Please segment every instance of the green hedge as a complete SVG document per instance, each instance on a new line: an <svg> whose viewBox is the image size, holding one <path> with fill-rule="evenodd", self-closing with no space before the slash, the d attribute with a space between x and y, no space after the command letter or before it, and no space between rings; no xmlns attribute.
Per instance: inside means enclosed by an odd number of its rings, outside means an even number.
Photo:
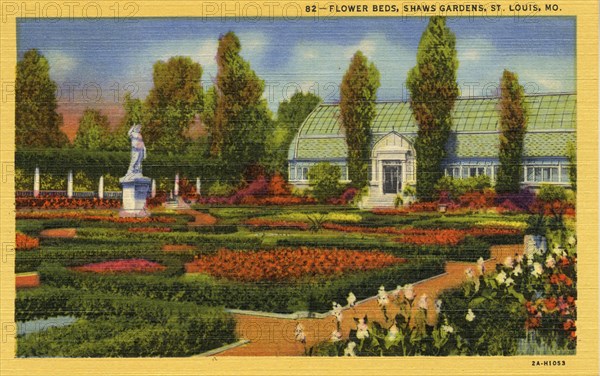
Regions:
<svg viewBox="0 0 600 376"><path fill-rule="evenodd" d="M200 353L235 341L235 322L231 316L225 313L221 307L207 307L185 302L170 302L130 296L126 297L108 293L80 291L71 288L61 289L44 287L33 290L21 291L17 294L16 305L16 320L23 320L68 315L84 318L74 324L66 327L56 328L18 338L17 345L17 356L115 357L170 356L187 356Z"/></svg>
<svg viewBox="0 0 600 376"><path fill-rule="evenodd" d="M375 295L379 286L383 285L389 288L394 288L398 285L415 282L442 273L444 269L443 260L438 257L414 257L408 263L384 269L361 273L345 275L341 277L315 280L311 282L285 283L241 283L224 280L218 280L208 277L187 281L183 278L171 278L159 276L121 275L94 275L72 272L60 266L46 264L39 268L42 284L57 287L71 287L85 291L101 291L157 299L179 301L190 301L210 305L223 305L230 308L286 313L305 310L324 312L330 310L332 301L344 301L350 290L360 299Z"/></svg>

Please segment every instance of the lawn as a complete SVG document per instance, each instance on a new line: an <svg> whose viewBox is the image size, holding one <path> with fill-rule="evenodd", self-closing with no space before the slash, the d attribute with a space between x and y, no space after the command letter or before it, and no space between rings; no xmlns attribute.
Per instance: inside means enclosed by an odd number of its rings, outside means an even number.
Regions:
<svg viewBox="0 0 600 376"><path fill-rule="evenodd" d="M156 208L149 220L119 219L117 210L107 209L18 211L16 225L19 236L15 269L17 273L38 272L41 287L17 290L16 319L21 322L47 318L76 317L67 324L38 333L18 336L18 356L187 356L199 353L236 341L234 320L225 308L281 313L304 311L322 313L331 310L331 301L344 301L350 291L360 300L373 295L373 286L385 285L391 287L412 283L442 273L445 261L474 261L481 257L488 258L490 245L521 243L527 216L480 213L444 215L437 213L412 213L401 215L381 215L348 207L309 205L290 207L195 207L197 211L216 218L214 224L188 226L195 216ZM46 237L45 229L75 228L76 237ZM200 330L205 341L196 338Z"/></svg>

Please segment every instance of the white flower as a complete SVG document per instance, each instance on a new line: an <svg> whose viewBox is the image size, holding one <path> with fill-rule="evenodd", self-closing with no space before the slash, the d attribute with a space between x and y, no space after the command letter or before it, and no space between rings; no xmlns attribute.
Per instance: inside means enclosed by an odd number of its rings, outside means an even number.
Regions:
<svg viewBox="0 0 600 376"><path fill-rule="evenodd" d="M343 317L342 313L343 307L339 304L337 302L333 302L333 306L332 315L336 318L338 322L341 322Z"/></svg>
<svg viewBox="0 0 600 376"><path fill-rule="evenodd" d="M358 339L362 339L367 338L369 337L368 326L366 323L364 318L362 318L358 320L357 327L357 331L356 335Z"/></svg>
<svg viewBox="0 0 600 376"><path fill-rule="evenodd" d="M561 257L566 255L564 249L557 245L553 248L552 253L556 254L556 255Z"/></svg>
<svg viewBox="0 0 600 376"><path fill-rule="evenodd" d="M514 267L513 266L513 261L512 257L509 256L505 258L504 263L503 263L505 267L510 268Z"/></svg>
<svg viewBox="0 0 600 376"><path fill-rule="evenodd" d="M399 332L398 328L395 323L389 330L388 332L387 339L392 340L394 340L397 336Z"/></svg>
<svg viewBox="0 0 600 376"><path fill-rule="evenodd" d="M545 266L546 264L546 267L551 269L555 267L556 266L556 262L553 256L549 255L546 259Z"/></svg>
<svg viewBox="0 0 600 376"><path fill-rule="evenodd" d="M502 271L496 275L496 278L495 278L499 285L502 285L505 281L507 277L506 273L503 271Z"/></svg>
<svg viewBox="0 0 600 376"><path fill-rule="evenodd" d="M528 266L532 266L533 264L533 255L532 257L528 257L527 260L527 264Z"/></svg>
<svg viewBox="0 0 600 376"><path fill-rule="evenodd" d="M485 268L484 261L482 257L480 257L477 261L477 267L480 274L484 274L485 272Z"/></svg>
<svg viewBox="0 0 600 376"><path fill-rule="evenodd" d="M333 342L337 342L341 340L342 335L339 331L335 330L331 333L330 341Z"/></svg>
<svg viewBox="0 0 600 376"><path fill-rule="evenodd" d="M380 307L384 307L388 305L389 301L387 293L385 290L384 286L380 286L377 296L378 297L377 300Z"/></svg>
<svg viewBox="0 0 600 376"><path fill-rule="evenodd" d="M515 259L515 260L519 265L523 260L523 255L517 255Z"/></svg>
<svg viewBox="0 0 600 376"><path fill-rule="evenodd" d="M419 301L418 306L420 309L427 310L428 308L428 298L427 294L423 294L422 296L421 294Z"/></svg>
<svg viewBox="0 0 600 376"><path fill-rule="evenodd" d="M576 244L576 239L574 235L572 235L568 238L567 243L571 246L575 246Z"/></svg>
<svg viewBox="0 0 600 376"><path fill-rule="evenodd" d="M508 287L514 284L514 280L510 277L508 277L505 281L506 286Z"/></svg>
<svg viewBox="0 0 600 376"><path fill-rule="evenodd" d="M533 264L533 268L532 275L536 277L538 277L542 275L543 273L543 268L541 264L537 262L536 262L534 263Z"/></svg>
<svg viewBox="0 0 600 376"><path fill-rule="evenodd" d="M302 324L298 323L295 329L295 333L294 331L295 336L295 340L299 342L304 343L306 342L306 336L304 332L304 328Z"/></svg>
<svg viewBox="0 0 600 376"><path fill-rule="evenodd" d="M447 333L453 333L454 330L452 326L448 325L445 325L445 324L441 326L441 330Z"/></svg>
<svg viewBox="0 0 600 376"><path fill-rule="evenodd" d="M397 298L400 294L402 290L402 286L398 285L397 285L396 289L391 292L392 296L395 298Z"/></svg>
<svg viewBox="0 0 600 376"><path fill-rule="evenodd" d="M347 300L349 308L350 307L354 307L355 304L357 299L355 295L351 292L348 295Z"/></svg>
<svg viewBox="0 0 600 376"><path fill-rule="evenodd" d="M441 299L437 299L436 301L435 299L435 310L438 315L441 313L442 301Z"/></svg>
<svg viewBox="0 0 600 376"><path fill-rule="evenodd" d="M414 298L414 291L413 286L412 284L408 284L403 287L403 289L404 297L408 300L413 300Z"/></svg>
<svg viewBox="0 0 600 376"><path fill-rule="evenodd" d="M355 351L356 343L351 341L351 342L348 343L346 348L344 350L344 356L356 356Z"/></svg>
<svg viewBox="0 0 600 376"><path fill-rule="evenodd" d="M465 274L468 279L472 279L474 278L474 274L472 268L466 268L465 270Z"/></svg>
<svg viewBox="0 0 600 376"><path fill-rule="evenodd" d="M522 274L522 269L520 264L517 264L517 265L513 270L512 274L516 276L520 276L518 275Z"/></svg>
<svg viewBox="0 0 600 376"><path fill-rule="evenodd" d="M468 311L466 317L465 317L467 321L472 322L475 318L476 316L471 309L468 309Z"/></svg>

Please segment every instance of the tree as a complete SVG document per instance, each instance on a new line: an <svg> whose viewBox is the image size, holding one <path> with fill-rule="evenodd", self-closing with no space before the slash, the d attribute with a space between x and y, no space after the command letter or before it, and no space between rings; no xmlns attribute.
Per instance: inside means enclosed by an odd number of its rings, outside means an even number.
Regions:
<svg viewBox="0 0 600 376"><path fill-rule="evenodd" d="M233 32L229 32L219 38L219 43L216 57L218 69L215 86L217 95L214 116L214 124L210 127L211 155L219 159L233 181L243 175L249 177L262 159L265 151L266 136L272 131L272 123L266 102L262 97L264 87L264 83L250 67L249 63L240 56L241 46L239 39Z"/></svg>
<svg viewBox="0 0 600 376"><path fill-rule="evenodd" d="M576 142L568 142L567 147L568 171L569 178L573 191L576 191L577 187L577 159Z"/></svg>
<svg viewBox="0 0 600 376"><path fill-rule="evenodd" d="M154 86L150 91L146 99L146 104L149 118L143 129L143 135L147 144L150 149L159 150L171 153L182 153L189 142L186 132L195 116L202 111L202 102L203 98L201 82L202 68L199 64L192 61L190 57L177 56L170 58L167 62L157 61L153 66L153 78Z"/></svg>
<svg viewBox="0 0 600 376"><path fill-rule="evenodd" d="M16 135L16 146L45 147L61 147L69 143L67 137L60 129L62 122L62 117L57 111L57 101L55 95L58 86L50 77L50 66L48 60L36 50L32 49L25 52L23 59L17 63L16 82L16 109L15 113Z"/></svg>
<svg viewBox="0 0 600 376"><path fill-rule="evenodd" d="M351 63L343 78L341 86L340 111L342 126L345 131L345 137L348 149L348 170L349 178L354 186L359 189L368 185L368 162L370 158L370 152L372 136L371 131L371 125L376 114L375 105L377 90L380 85L380 74L373 63L369 64L367 58L358 50L352 58Z"/></svg>
<svg viewBox="0 0 600 376"><path fill-rule="evenodd" d="M417 195L419 199L430 200L434 198L435 191L434 185L443 174L441 164L446 155L446 144L452 128L452 120L451 113L459 92L456 80L458 65L457 53L455 46L455 36L446 25L444 17L431 17L427 27L422 36L418 47L417 58L417 64L408 73L407 84L411 97L410 102L413 113L418 125L417 137L414 145L417 159Z"/></svg>
<svg viewBox="0 0 600 376"><path fill-rule="evenodd" d="M114 132L110 134L107 150L118 151L127 151L130 147L130 142L128 132L132 125L137 124L146 124L148 121L148 112L140 99L132 98L130 93L128 92L124 96L123 106L125 110L125 114L118 127Z"/></svg>
<svg viewBox="0 0 600 376"><path fill-rule="evenodd" d="M527 112L524 99L524 87L520 85L516 74L507 70L504 70L501 80L500 115L499 125L500 129L499 144L499 158L500 164L496 181L496 190L500 193L519 193L522 170L522 161L524 138L526 132Z"/></svg>
<svg viewBox="0 0 600 376"><path fill-rule="evenodd" d="M312 189L312 192L315 198L321 202L325 202L329 199L338 196L341 192L341 187L339 181L341 178L341 170L339 166L333 165L327 162L320 162L309 169L308 173L309 181L309 185Z"/></svg>
<svg viewBox="0 0 600 376"><path fill-rule="evenodd" d="M285 100L280 103L278 109L274 129L270 138L270 142L266 145L265 158L264 164L269 174L279 174L283 176L287 176L287 165L288 151L291 143L305 119L321 101L321 98L311 93L296 92L289 100Z"/></svg>
<svg viewBox="0 0 600 376"><path fill-rule="evenodd" d="M74 146L77 148L91 150L105 150L109 144L110 140L110 124L107 116L103 115L99 110L87 108L80 119L78 128L74 142Z"/></svg>

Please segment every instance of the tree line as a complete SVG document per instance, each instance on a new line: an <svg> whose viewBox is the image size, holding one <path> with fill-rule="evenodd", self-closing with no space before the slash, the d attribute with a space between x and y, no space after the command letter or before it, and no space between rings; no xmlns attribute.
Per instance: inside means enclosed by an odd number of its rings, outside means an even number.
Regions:
<svg viewBox="0 0 600 376"><path fill-rule="evenodd" d="M212 87L204 91L201 85L202 66L188 57L175 56L165 61L157 61L153 67L153 86L144 101L127 95L123 103L125 115L117 129L111 133L107 117L95 109L86 109L81 117L78 131L72 147L93 150L127 150L129 143L126 132L133 123L141 123L146 144L151 152L171 154L199 153L219 163L233 182L264 174L280 173L286 177L287 150L302 122L321 101L315 94L298 92L280 104L276 116L271 113L263 96L264 83L240 54L242 46L234 32L220 36L216 57L217 75ZM444 17L431 17L418 46L416 65L408 73L407 80L411 108L418 127L415 149L417 156L417 197L430 201L435 195L435 183L443 176L442 163L446 155L446 144L452 129L452 111L459 92L457 81L458 62L455 36L447 26ZM57 86L50 78L48 61L37 50L29 50L18 63L16 93L16 147L65 147L69 142L60 129L62 122L54 95ZM348 149L347 159L349 178L357 189L368 186L368 168L372 138L371 126L376 114L375 107L380 80L379 70L358 50L352 58L340 86L340 121L343 128ZM519 190L524 138L527 120L523 89L515 73L505 70L501 79L500 102L500 165L497 188L498 192L515 192ZM206 135L193 142L188 134L189 128L194 121L200 121L206 128Z"/></svg>

